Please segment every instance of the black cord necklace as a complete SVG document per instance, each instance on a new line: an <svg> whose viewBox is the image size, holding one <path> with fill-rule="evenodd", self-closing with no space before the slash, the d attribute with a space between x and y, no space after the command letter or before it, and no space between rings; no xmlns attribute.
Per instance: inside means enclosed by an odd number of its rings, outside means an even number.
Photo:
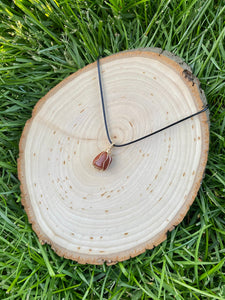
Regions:
<svg viewBox="0 0 225 300"><path fill-rule="evenodd" d="M97 59L97 63L98 75L100 92L101 98L102 110L105 128L106 133L110 146L106 151L104 151L97 155L93 161L93 165L98 169L102 170L106 170L110 164L112 160L110 153L112 147L122 147L127 146L140 141L156 134L167 129L180 123L195 116L200 114L208 109L208 105L207 105L201 110L184 118L164 127L151 133L139 138L123 144L116 144L112 142L109 132L106 115L105 109L105 105L104 101L102 84L100 66L100 62L98 57Z"/></svg>

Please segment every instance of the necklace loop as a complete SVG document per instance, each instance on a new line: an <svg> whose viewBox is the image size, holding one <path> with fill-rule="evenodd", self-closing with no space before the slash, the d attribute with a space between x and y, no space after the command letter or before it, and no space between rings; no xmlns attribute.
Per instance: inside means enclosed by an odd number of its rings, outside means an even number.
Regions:
<svg viewBox="0 0 225 300"><path fill-rule="evenodd" d="M162 128L144 136L129 142L122 144L113 144L112 140L111 140L108 127L106 114L104 100L102 85L101 74L100 69L100 65L99 56L97 59L97 64L98 74L99 84L101 99L103 116L105 127L107 137L109 142L112 146L110 147L110 151L113 146L116 147L122 147L127 146L140 141L144 139L154 135L169 128L182 122L193 117L202 113L208 109L209 108L207 104L202 110L201 110L184 118L166 126Z"/></svg>

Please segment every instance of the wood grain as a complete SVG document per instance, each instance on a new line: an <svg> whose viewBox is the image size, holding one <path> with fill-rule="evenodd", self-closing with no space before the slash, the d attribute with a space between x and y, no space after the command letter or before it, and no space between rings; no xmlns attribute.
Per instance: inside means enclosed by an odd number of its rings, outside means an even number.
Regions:
<svg viewBox="0 0 225 300"><path fill-rule="evenodd" d="M112 264L135 256L157 245L166 239L166 233L180 223L197 195L203 176L207 160L209 141L209 127L208 116L205 112L156 135L132 145L112 150L112 163L106 171L100 171L93 167L92 162L94 157L109 146L106 136L102 114L97 73L97 66L94 62L65 79L38 102L33 111L32 118L27 121L20 142L20 153L18 161L18 172L21 183L22 202L28 215L29 221L42 243L48 243L59 255L82 263L99 264L105 263ZM191 72L190 68L179 58L168 52L155 48L149 48L123 52L101 59L102 80L110 135L115 143L124 143L159 129L200 110L206 103L204 92L200 89L198 80Z"/></svg>

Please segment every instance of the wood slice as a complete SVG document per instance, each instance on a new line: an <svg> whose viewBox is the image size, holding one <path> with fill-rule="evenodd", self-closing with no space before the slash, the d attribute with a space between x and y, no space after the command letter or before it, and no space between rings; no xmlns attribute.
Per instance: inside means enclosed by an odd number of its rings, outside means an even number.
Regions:
<svg viewBox="0 0 225 300"><path fill-rule="evenodd" d="M18 171L21 184L22 202L28 215L29 221L41 242L50 244L57 254L81 263L100 264L104 263L111 264L133 257L157 245L166 239L166 233L181 222L195 198L199 189L206 165L209 143L209 128L207 112L203 113L142 141L122 148L114 148L112 152L112 163L106 171L100 171L94 168L92 164L94 157L109 146L106 136L102 112L96 61L64 80L39 101L33 111L32 117L26 124L20 142L20 153L18 161ZM190 71L189 67L179 58L168 52L155 48L149 48L123 52L101 59L101 70L106 109L110 132L113 142L118 144L125 143L150 133L201 110L206 103L204 93L199 87L199 82Z"/></svg>

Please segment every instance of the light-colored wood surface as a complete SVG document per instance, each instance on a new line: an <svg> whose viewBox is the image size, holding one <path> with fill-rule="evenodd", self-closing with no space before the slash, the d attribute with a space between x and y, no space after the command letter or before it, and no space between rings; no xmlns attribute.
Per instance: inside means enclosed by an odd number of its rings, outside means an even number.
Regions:
<svg viewBox="0 0 225 300"><path fill-rule="evenodd" d="M22 201L33 228L42 243L49 243L58 254L82 263L101 264L105 262L111 264L133 257L151 248L165 240L167 231L172 229L181 222L196 196L202 180L207 159L209 139L208 113L204 113L133 145L112 149L112 163L107 171L100 171L93 167L92 161L96 155L108 147L102 115L96 62L70 76L53 89L36 104L31 118L26 124L20 142L20 155L18 161L18 172L21 183ZM124 143L159 129L200 110L206 102L204 94L200 89L196 78L185 77L184 69L191 69L180 59L159 49L150 48L123 52L101 59L102 80L109 127L112 140L116 143Z"/></svg>

